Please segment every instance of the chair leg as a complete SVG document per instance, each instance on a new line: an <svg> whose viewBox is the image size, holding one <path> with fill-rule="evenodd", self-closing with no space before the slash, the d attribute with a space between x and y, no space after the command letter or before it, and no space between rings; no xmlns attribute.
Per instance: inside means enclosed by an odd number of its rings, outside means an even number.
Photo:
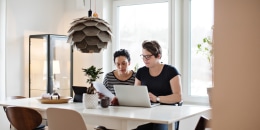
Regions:
<svg viewBox="0 0 260 130"><path fill-rule="evenodd" d="M3 106L3 109L5 113L6 111L6 106ZM10 130L11 130L12 126L11 128L11 123L10 125Z"/></svg>
<svg viewBox="0 0 260 130"><path fill-rule="evenodd" d="M176 121L178 122L175 122L175 130L179 130L179 125L180 121ZM181 102L177 103L177 106L182 106L183 102L184 101L179 101Z"/></svg>
<svg viewBox="0 0 260 130"><path fill-rule="evenodd" d="M205 130L207 122L208 122L208 119L203 116L201 116L198 121L197 126L196 124L195 130Z"/></svg>
<svg viewBox="0 0 260 130"><path fill-rule="evenodd" d="M175 130L179 130L179 121L178 121L176 122L175 123Z"/></svg>

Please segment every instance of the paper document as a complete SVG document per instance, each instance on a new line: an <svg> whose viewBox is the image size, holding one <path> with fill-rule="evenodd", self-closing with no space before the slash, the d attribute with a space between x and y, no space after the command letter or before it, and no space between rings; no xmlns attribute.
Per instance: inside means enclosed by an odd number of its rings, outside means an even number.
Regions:
<svg viewBox="0 0 260 130"><path fill-rule="evenodd" d="M97 91L101 93L107 97L110 97L108 98L112 99L116 96L110 92L102 83L98 82L93 82L93 85Z"/></svg>

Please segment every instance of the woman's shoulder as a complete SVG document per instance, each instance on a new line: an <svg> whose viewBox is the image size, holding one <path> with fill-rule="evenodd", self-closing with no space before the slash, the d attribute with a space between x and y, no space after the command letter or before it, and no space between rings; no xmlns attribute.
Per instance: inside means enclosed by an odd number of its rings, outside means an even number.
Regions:
<svg viewBox="0 0 260 130"><path fill-rule="evenodd" d="M178 69L177 71L176 67L172 66L174 65L164 64L164 71L166 71L168 73L175 73L179 74Z"/></svg>
<svg viewBox="0 0 260 130"><path fill-rule="evenodd" d="M145 66L141 67L137 70L137 72L140 71L145 71L150 70Z"/></svg>
<svg viewBox="0 0 260 130"><path fill-rule="evenodd" d="M176 69L173 65L165 64L164 63L164 68Z"/></svg>
<svg viewBox="0 0 260 130"><path fill-rule="evenodd" d="M133 70L131 70L132 74L132 76L134 76L135 78L136 72Z"/></svg>
<svg viewBox="0 0 260 130"><path fill-rule="evenodd" d="M140 67L137 71L136 74L136 78L138 78L138 79L147 74L149 74L149 70L145 65L144 67Z"/></svg>

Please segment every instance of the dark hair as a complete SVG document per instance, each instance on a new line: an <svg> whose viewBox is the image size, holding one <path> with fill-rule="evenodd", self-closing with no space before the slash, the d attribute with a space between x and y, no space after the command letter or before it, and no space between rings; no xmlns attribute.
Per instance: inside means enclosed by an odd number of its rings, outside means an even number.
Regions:
<svg viewBox="0 0 260 130"><path fill-rule="evenodd" d="M128 51L124 49L121 49L117 51L114 53L114 61L115 63L115 59L120 56L125 56L127 59L129 63L131 59L130 56L130 55Z"/></svg>
<svg viewBox="0 0 260 130"><path fill-rule="evenodd" d="M157 58L160 53L161 56L162 51L161 47L157 41L153 40L149 41L150 40L145 40L142 44L143 49L146 49L148 51Z"/></svg>

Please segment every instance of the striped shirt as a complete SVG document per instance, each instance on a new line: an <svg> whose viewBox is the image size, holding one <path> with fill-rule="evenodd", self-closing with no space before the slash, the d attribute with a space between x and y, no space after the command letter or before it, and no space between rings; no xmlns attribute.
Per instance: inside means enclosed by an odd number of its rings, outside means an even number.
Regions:
<svg viewBox="0 0 260 130"><path fill-rule="evenodd" d="M106 87L111 93L115 94L115 91L113 85L134 85L135 80L135 76L137 74L133 71L131 72L133 72L131 77L129 79L122 81L124 80L120 80L117 78L116 77L113 72L116 70L112 70L114 71L107 73L104 79L103 83Z"/></svg>

